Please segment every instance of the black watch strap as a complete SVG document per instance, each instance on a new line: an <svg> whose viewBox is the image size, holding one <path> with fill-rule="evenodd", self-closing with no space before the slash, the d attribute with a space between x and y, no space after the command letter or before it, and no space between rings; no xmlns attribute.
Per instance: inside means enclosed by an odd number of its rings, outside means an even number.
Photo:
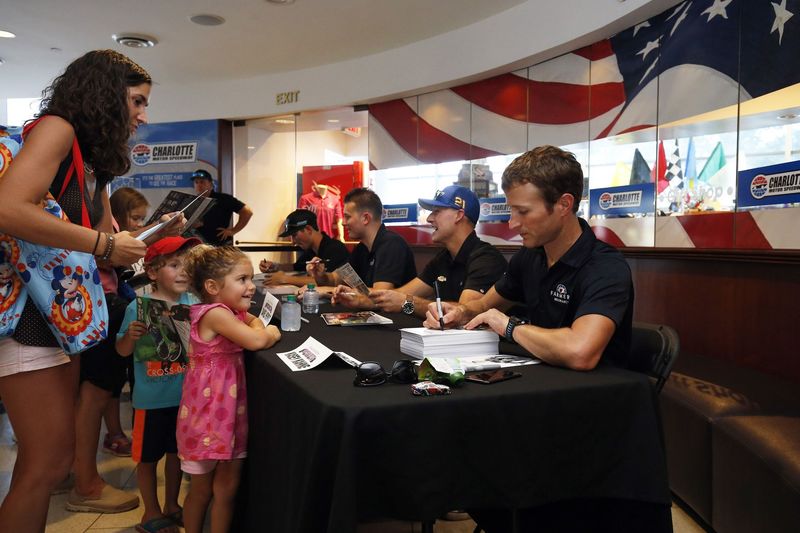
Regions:
<svg viewBox="0 0 800 533"><path fill-rule="evenodd" d="M513 341L513 331L518 325L525 324L526 322L516 317L511 316L506 327L504 337L509 341Z"/></svg>

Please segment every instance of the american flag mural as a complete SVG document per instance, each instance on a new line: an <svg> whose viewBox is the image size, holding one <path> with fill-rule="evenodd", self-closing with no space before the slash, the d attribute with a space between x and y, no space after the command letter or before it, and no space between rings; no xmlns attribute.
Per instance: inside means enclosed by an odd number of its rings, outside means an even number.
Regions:
<svg viewBox="0 0 800 533"><path fill-rule="evenodd" d="M370 162L373 169L482 158L494 155L516 153L541 144L568 145L651 127L737 103L737 98L745 101L800 82L800 69L795 67L800 40L800 0L690 0L600 42L530 68L428 94L370 105Z"/></svg>
<svg viewBox="0 0 800 533"><path fill-rule="evenodd" d="M479 159L502 154L514 154L542 144L567 146L658 126L756 98L800 82L797 60L800 49L800 0L687 0L664 12L597 43L531 67L444 90L369 106L369 154L371 170L414 165ZM792 223L794 237L786 239L784 217L800 220L794 208L740 213L721 213L719 218L683 216L659 217L646 223L654 227L632 230L624 225L643 224L642 219L592 222L608 241L623 246L659 246L685 246L759 248L800 247L798 222ZM676 188L695 176L679 175L680 156L671 142L658 148L650 178L663 190L672 182ZM631 181L642 181L646 165L640 154L632 153ZM511 235L497 238L512 240Z"/></svg>

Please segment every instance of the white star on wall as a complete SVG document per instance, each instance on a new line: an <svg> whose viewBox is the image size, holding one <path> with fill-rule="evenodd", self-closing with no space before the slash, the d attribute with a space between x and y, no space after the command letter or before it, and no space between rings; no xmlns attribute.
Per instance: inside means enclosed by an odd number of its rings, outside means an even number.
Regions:
<svg viewBox="0 0 800 533"><path fill-rule="evenodd" d="M633 36L635 37L639 30L646 27L651 27L650 23L647 21L637 24L634 28L633 32Z"/></svg>
<svg viewBox="0 0 800 533"><path fill-rule="evenodd" d="M714 4L701 13L701 15L708 15L707 23L717 16L720 16L726 19L728 18L726 10L728 5L733 1L731 0L714 0Z"/></svg>
<svg viewBox="0 0 800 533"><path fill-rule="evenodd" d="M794 14L790 12L786 9L786 0L782 0L780 5L774 2L771 2L775 12L775 18L770 33L774 33L777 28L779 35L779 44L781 44L785 24Z"/></svg>
<svg viewBox="0 0 800 533"><path fill-rule="evenodd" d="M647 55L652 51L659 47L659 39L653 40L655 41L650 41L646 44L645 48L636 53L636 55L642 55L643 62L646 59Z"/></svg>

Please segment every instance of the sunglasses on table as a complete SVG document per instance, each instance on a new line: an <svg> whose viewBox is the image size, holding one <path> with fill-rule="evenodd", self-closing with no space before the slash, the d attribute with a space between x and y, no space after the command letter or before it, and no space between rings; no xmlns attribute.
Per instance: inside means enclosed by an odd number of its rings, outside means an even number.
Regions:
<svg viewBox="0 0 800 533"><path fill-rule="evenodd" d="M390 372L386 372L379 362L371 361L364 362L355 367L356 373L354 380L354 386L364 387L381 385L389 381L393 383L408 384L417 382L417 369L412 360L396 360L393 364Z"/></svg>

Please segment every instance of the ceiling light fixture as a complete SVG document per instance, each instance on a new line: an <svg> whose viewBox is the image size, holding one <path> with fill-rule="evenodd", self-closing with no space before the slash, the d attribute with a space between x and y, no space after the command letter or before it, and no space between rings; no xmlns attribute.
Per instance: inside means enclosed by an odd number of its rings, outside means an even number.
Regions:
<svg viewBox="0 0 800 533"><path fill-rule="evenodd" d="M328 119L327 122L333 124L338 123L341 121L337 119Z"/></svg>
<svg viewBox="0 0 800 533"><path fill-rule="evenodd" d="M112 34L112 39L118 43L133 48L146 48L153 47L159 42L153 37L141 34Z"/></svg>
<svg viewBox="0 0 800 533"><path fill-rule="evenodd" d="M296 1L294 0L267 0L267 2L272 4L279 5L287 5L292 4Z"/></svg>
<svg viewBox="0 0 800 533"><path fill-rule="evenodd" d="M277 124L282 124L286 125L290 124L294 124L294 120L292 119L277 119L273 121Z"/></svg>
<svg viewBox="0 0 800 533"><path fill-rule="evenodd" d="M14 38L17 36L13 33L8 31L2 30L0 30L0 38Z"/></svg>
<svg viewBox="0 0 800 533"><path fill-rule="evenodd" d="M778 119L787 120L792 120L798 118L799 115L791 112L789 113L782 114L777 117Z"/></svg>
<svg viewBox="0 0 800 533"><path fill-rule="evenodd" d="M210 14L199 14L189 17L190 21L198 25L205 26L217 26L225 23L225 19L221 16Z"/></svg>

